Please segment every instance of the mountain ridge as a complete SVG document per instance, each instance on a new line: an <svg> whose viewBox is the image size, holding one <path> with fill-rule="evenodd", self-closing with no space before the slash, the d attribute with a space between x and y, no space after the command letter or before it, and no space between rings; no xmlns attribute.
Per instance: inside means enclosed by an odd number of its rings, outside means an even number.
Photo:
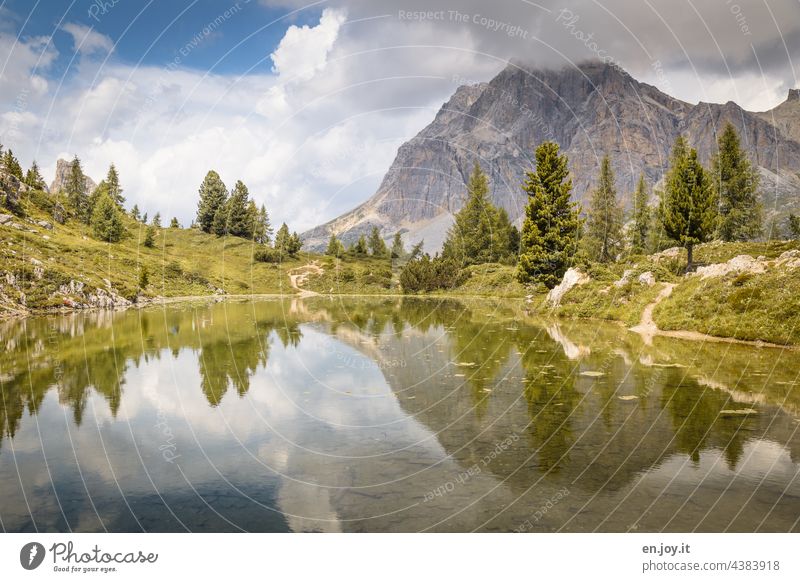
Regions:
<svg viewBox="0 0 800 582"><path fill-rule="evenodd" d="M323 249L332 231L347 244L376 226L387 240L396 232L404 233L408 245L425 238L427 251L438 251L453 217L465 200L466 182L474 160L479 162L489 178L493 201L507 210L512 220L520 221L527 200L520 187L525 172L534 168L533 153L539 142L554 140L569 157L574 199L583 202L590 192L603 155L610 155L616 176L618 192L625 206L630 206L631 194L642 172L651 186L658 184L667 167L670 148L679 133L686 135L706 165L715 151L717 133L730 121L740 133L742 141L762 175L762 193L769 220L800 208L800 92L790 90L788 100L767 112L749 112L730 100L726 104L687 103L635 78L616 66L593 62L559 70L530 68L515 62L508 65L488 82L460 86L437 113L432 122L398 149L397 155L374 195L352 210L301 235L308 249Z"/></svg>

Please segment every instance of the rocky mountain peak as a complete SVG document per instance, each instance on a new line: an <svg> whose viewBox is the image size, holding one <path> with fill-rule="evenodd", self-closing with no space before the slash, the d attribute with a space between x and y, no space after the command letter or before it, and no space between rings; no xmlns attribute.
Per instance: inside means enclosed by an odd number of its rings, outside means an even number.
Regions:
<svg viewBox="0 0 800 582"><path fill-rule="evenodd" d="M594 61L560 69L537 68L514 60L487 83L464 85L446 102L429 125L402 146L374 196L353 211L303 234L307 248L324 248L332 231L347 244L376 225L387 239L401 231L408 246L424 238L426 251L437 252L452 220L466 198L466 182L476 160L488 176L493 203L505 208L512 220L520 222L527 199L520 186L527 171L535 169L534 150L542 141L555 141L568 157L573 179L573 198L582 203L592 190L603 155L610 156L620 198L628 206L641 173L652 187L660 181L667 167L670 150L678 134L684 134L706 164L715 152L717 135L728 122L733 123L764 178L764 189L773 192L769 207L783 212L800 210L800 179L795 173L800 167L800 105L786 103L767 113L749 113L733 102L688 104L634 78L617 66Z"/></svg>
<svg viewBox="0 0 800 582"><path fill-rule="evenodd" d="M800 89L789 89L788 93L787 102L795 102L800 101Z"/></svg>
<svg viewBox="0 0 800 582"><path fill-rule="evenodd" d="M65 188L68 178L70 170L71 162L59 158L57 161L55 176L53 182L51 183L49 191L54 194L59 192ZM85 176L85 184L88 195L90 194L96 189L97 185L89 176Z"/></svg>

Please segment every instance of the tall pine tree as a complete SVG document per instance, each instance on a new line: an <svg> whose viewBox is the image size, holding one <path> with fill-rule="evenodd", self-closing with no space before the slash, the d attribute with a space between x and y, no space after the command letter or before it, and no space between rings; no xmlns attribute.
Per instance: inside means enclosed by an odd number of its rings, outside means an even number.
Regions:
<svg viewBox="0 0 800 582"><path fill-rule="evenodd" d="M732 124L728 123L718 140L718 151L711 160L711 181L719 206L719 237L725 241L746 241L761 236L763 229L763 210L758 193L760 176L741 147L739 135Z"/></svg>
<svg viewBox="0 0 800 582"><path fill-rule="evenodd" d="M108 184L108 192L111 198L118 206L122 207L126 199L122 195L122 189L120 185L119 176L114 164L112 163L109 168L105 182Z"/></svg>
<svg viewBox="0 0 800 582"><path fill-rule="evenodd" d="M65 187L65 192L68 201L75 215L81 220L88 223L90 218L90 213L89 198L86 189L86 181L79 158L75 156L70 164L70 166Z"/></svg>
<svg viewBox="0 0 800 582"><path fill-rule="evenodd" d="M31 188L37 190L45 190L46 186L45 182L40 172L37 162L34 160L25 177L25 183Z"/></svg>
<svg viewBox="0 0 800 582"><path fill-rule="evenodd" d="M632 253L639 254L646 252L650 227L651 215L649 207L649 194L643 173L639 179L635 193L633 197L633 223L631 235L631 239Z"/></svg>
<svg viewBox="0 0 800 582"><path fill-rule="evenodd" d="M337 257L341 256L344 251L344 246L339 240L333 232L331 235L325 254L331 256Z"/></svg>
<svg viewBox="0 0 800 582"><path fill-rule="evenodd" d="M245 238L252 238L255 219L255 205L250 206L249 193L247 188L240 179L236 183L226 204L227 208L227 234L238 237Z"/></svg>
<svg viewBox="0 0 800 582"><path fill-rule="evenodd" d="M24 178L22 168L20 164L14 155L11 149L8 149L2 157L2 161L5 171L19 179L21 182Z"/></svg>
<svg viewBox="0 0 800 582"><path fill-rule="evenodd" d="M203 232L219 234L216 229L213 228L215 219L220 209L223 208L227 200L227 189L217 172L211 170L206 175L200 187L199 192L200 198L198 204L196 223ZM224 223L221 227L224 231Z"/></svg>
<svg viewBox="0 0 800 582"><path fill-rule="evenodd" d="M120 212L116 202L103 190L95 204L92 213L91 224L94 236L100 240L107 242L118 242L121 238L123 234L123 224Z"/></svg>
<svg viewBox="0 0 800 582"><path fill-rule="evenodd" d="M510 255L510 232L511 226L507 213L502 213L493 205L489 196L488 179L476 161L467 184L467 199L464 206L456 213L453 224L448 231L442 253L443 258L456 260L460 265L468 265L502 261Z"/></svg>
<svg viewBox="0 0 800 582"><path fill-rule="evenodd" d="M392 245L391 250L391 258L396 259L400 258L404 258L406 252L403 243L401 234L398 231L394 236Z"/></svg>
<svg viewBox="0 0 800 582"><path fill-rule="evenodd" d="M670 167L666 177L666 187L659 210L659 215L666 235L687 248L687 270L692 269L694 245L710 240L715 231L717 219L717 205L715 193L706 172L698 160L696 149L688 147L684 138L680 135L676 140L672 153Z"/></svg>
<svg viewBox="0 0 800 582"><path fill-rule="evenodd" d="M617 199L614 174L607 155L602 160L598 184L592 194L586 224L584 241L590 258L602 263L614 261L622 249L623 241L622 236L623 214L622 210Z"/></svg>
<svg viewBox="0 0 800 582"><path fill-rule="evenodd" d="M559 146L552 142L544 142L536 150L536 172L527 172L523 188L528 197L521 237L518 277L522 283L537 282L551 288L558 284L571 263L578 249L578 239L581 222L577 205L570 200L572 184L569 174L567 157L559 154Z"/></svg>
<svg viewBox="0 0 800 582"><path fill-rule="evenodd" d="M376 257L384 257L388 256L388 250L384 240L383 240L377 227L373 227L368 241L368 246L372 255Z"/></svg>

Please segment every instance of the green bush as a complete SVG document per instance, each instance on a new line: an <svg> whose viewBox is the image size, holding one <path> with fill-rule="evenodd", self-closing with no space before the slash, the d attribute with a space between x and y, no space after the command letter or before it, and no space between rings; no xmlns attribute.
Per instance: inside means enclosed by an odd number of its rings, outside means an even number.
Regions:
<svg viewBox="0 0 800 582"><path fill-rule="evenodd" d="M444 259L438 256L432 259L425 254L422 258L410 261L405 266L400 274L400 283L404 293L415 293L451 289L457 287L465 282L467 274L462 271L456 261L452 259Z"/></svg>

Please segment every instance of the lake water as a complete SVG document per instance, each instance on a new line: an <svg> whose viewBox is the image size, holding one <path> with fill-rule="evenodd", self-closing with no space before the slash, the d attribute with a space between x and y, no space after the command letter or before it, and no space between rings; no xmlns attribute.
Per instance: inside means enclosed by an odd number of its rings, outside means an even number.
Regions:
<svg viewBox="0 0 800 582"><path fill-rule="evenodd" d="M88 313L0 322L0 388L0 524L4 531L794 531L800 528L800 352L659 338L648 341L614 324L541 321L522 312L520 302L384 299L311 298L299 300L184 304L138 311Z"/></svg>

